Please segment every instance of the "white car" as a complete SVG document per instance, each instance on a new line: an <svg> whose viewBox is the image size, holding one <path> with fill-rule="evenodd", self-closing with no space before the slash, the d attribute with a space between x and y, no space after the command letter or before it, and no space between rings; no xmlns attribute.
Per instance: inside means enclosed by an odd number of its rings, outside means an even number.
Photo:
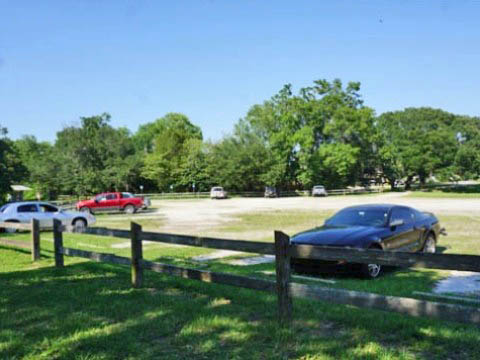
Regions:
<svg viewBox="0 0 480 360"><path fill-rule="evenodd" d="M216 186L218 187L213 187L210 192L210 198L213 199L223 199L227 198L227 192L222 188L224 187L220 187Z"/></svg>
<svg viewBox="0 0 480 360"><path fill-rule="evenodd" d="M322 185L317 185L313 187L312 192L312 196L327 196L328 194L324 186Z"/></svg>
<svg viewBox="0 0 480 360"><path fill-rule="evenodd" d="M53 220L57 219L61 221L63 225L71 225L78 229L88 227L96 222L95 216L87 213L63 210L54 205L45 202L33 201L31 202L23 202L9 203L0 207L0 222L30 223L33 218L39 220L39 225L41 229L49 228L53 228ZM6 231L14 231L14 229L7 228Z"/></svg>

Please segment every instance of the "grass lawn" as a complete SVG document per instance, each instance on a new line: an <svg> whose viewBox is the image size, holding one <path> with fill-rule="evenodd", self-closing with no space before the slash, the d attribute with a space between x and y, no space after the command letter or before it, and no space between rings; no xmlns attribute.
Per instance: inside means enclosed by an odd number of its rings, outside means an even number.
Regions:
<svg viewBox="0 0 480 360"><path fill-rule="evenodd" d="M456 199L454 198L463 199L474 198L476 199L480 198L480 193L453 192L435 191L413 191L406 195L407 198L447 198Z"/></svg>
<svg viewBox="0 0 480 360"><path fill-rule="evenodd" d="M66 258L66 268L57 270L53 266L53 242L51 233L41 233L42 243L42 260L32 265L29 253L0 246L0 359L291 359L472 359L478 357L479 328L471 326L306 300L294 300L294 323L290 329L278 328L276 320L276 296L256 291L169 277L146 271L144 289L130 288L130 273L127 267L106 265L76 258ZM237 238L249 239L248 234L260 233L263 241L271 241L273 229L281 229L290 234L321 224L330 212L279 211L268 214L256 213L240 215L237 220L212 231L238 234ZM391 295L411 296L413 291L429 291L436 280L445 276L445 272L432 270L395 270L374 281L364 281L352 276L328 276L336 281L332 286ZM274 270L273 264L235 266L228 263L229 258L202 263L194 261L192 257L213 252L209 249L145 243L144 258L163 262L251 276L264 276L259 271ZM480 254L480 243L477 239L480 229L480 216L438 216L450 235L440 240L440 252ZM65 246L126 256L130 254L129 240L73 234L64 234ZM98 226L129 228L128 220L116 225L118 215L98 216ZM12 238L28 241L30 234L14 234ZM162 227L161 217L153 226Z"/></svg>

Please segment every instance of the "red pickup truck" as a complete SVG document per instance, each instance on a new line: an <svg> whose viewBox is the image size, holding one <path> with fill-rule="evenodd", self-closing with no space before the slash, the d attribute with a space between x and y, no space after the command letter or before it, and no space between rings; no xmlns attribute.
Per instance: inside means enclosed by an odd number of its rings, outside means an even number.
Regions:
<svg viewBox="0 0 480 360"><path fill-rule="evenodd" d="M126 192L111 192L109 193L104 193L96 195L95 197L89 200L79 201L76 205L77 210L93 213L101 212L124 211L125 213L132 214L141 209L146 209L150 204L150 200L146 198L134 196L133 194Z"/></svg>

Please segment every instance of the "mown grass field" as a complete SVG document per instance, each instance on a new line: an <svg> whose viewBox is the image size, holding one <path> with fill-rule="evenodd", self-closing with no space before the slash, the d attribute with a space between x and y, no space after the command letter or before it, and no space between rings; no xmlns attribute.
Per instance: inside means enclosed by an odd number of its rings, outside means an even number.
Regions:
<svg viewBox="0 0 480 360"><path fill-rule="evenodd" d="M146 272L144 289L130 288L130 273L127 267L106 265L76 258L66 258L65 269L54 269L52 233L44 232L42 236L42 260L32 265L29 253L0 246L0 359L473 359L478 358L479 328L472 326L304 300L294 300L294 321L291 328L278 328L276 320L276 296L251 290L208 284ZM275 211L277 212L240 214L231 222L211 231L217 233L237 234L236 238L248 239L248 234L257 233L260 240L271 241L272 230L280 228L291 234L320 224L332 213L327 211ZM323 285L402 296L412 296L413 291L430 291L435 281L447 275L442 271L397 269L374 281L365 281L353 276L326 275L337 283ZM228 261L245 255L241 254L205 263L196 261L192 257L213 252L208 249L147 243L143 246L145 258L162 262L259 277L266 276L261 271L273 271L273 263L237 267ZM448 229L449 236L440 239L439 250L445 253L480 254L480 216L438 215L443 225ZM64 234L64 246L127 256L130 252L128 240L104 237ZM98 217L98 225L128 229L130 218L122 215L103 215ZM162 219L143 219L131 217L147 230L162 227ZM28 240L29 234L14 234L13 238Z"/></svg>
<svg viewBox="0 0 480 360"><path fill-rule="evenodd" d="M406 195L406 196L410 198L438 198L443 199L441 198L448 199L476 199L480 198L480 193L456 193L440 191L413 191Z"/></svg>

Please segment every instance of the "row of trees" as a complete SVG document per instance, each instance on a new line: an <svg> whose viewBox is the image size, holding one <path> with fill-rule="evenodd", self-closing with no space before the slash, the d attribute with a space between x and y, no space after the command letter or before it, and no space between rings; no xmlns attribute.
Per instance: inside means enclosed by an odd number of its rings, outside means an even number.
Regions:
<svg viewBox="0 0 480 360"><path fill-rule="evenodd" d="M417 177L423 184L432 175L443 181L453 178L477 178L480 173L480 118L462 116L431 108L409 108L376 116L373 109L364 105L360 92L360 83L351 82L344 86L340 80L331 81L320 80L294 94L291 85L285 86L269 100L251 107L246 116L237 122L232 134L216 142L204 141L201 129L182 114L172 113L142 126L133 135L125 128L111 127L109 114L81 118L79 125L66 127L58 133L54 144L39 142L32 135L13 141L8 139L6 129L0 128L0 197L5 195L11 183L20 182L28 184L48 199L60 194L84 195L109 190L152 191L201 191L218 184L230 190L243 191L262 190L265 185L288 189L310 188L313 184L323 184L330 188L338 188L386 178L393 188L397 179L405 179L408 186Z"/></svg>

